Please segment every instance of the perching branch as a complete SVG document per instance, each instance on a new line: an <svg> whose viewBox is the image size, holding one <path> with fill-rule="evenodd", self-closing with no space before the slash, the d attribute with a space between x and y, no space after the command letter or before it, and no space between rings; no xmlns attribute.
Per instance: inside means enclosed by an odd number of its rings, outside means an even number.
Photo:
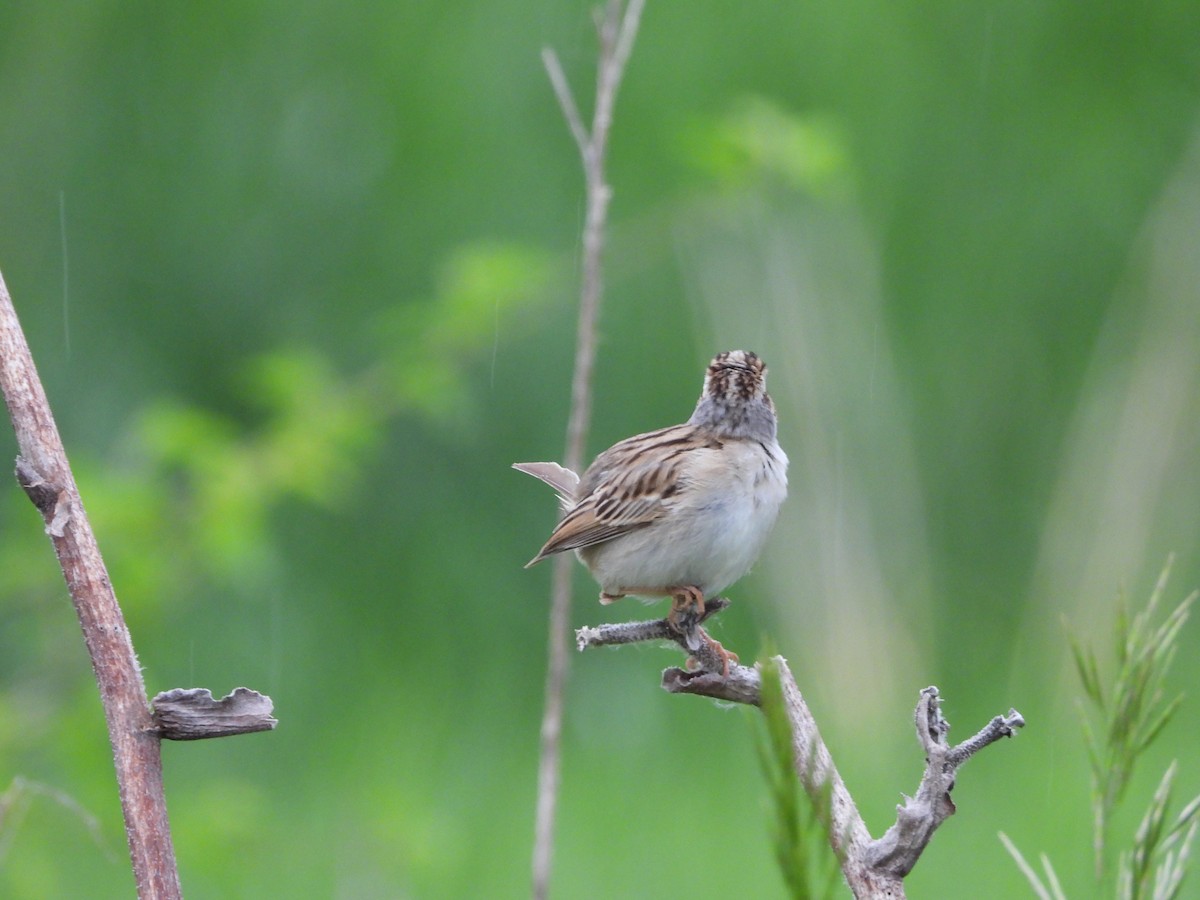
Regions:
<svg viewBox="0 0 1200 900"><path fill-rule="evenodd" d="M941 716L939 690L932 686L922 690L915 714L916 731L926 758L925 772L916 793L897 808L897 820L880 839L872 839L837 769L784 658L772 657L771 668L777 671L791 729L796 773L813 804L828 811L828 839L855 898L904 898L903 878L912 870L936 829L956 810L950 796L958 768L980 750L1003 737L1012 737L1025 723L1015 709L995 718L968 740L952 746L946 740L950 724ZM668 692L698 694L720 700L761 706L763 673L760 666L731 665L728 677L721 676L722 659L708 651L708 641L696 642L694 637L663 619L580 628L576 633L578 649L643 641L674 641L690 655L689 668L669 668L663 672L662 685ZM703 620L729 605L723 600L709 601Z"/></svg>
<svg viewBox="0 0 1200 900"><path fill-rule="evenodd" d="M722 675L724 660L705 637L701 624L728 606L729 602L723 598L715 598L706 602L704 613L690 627L681 629L666 619L582 627L576 631L576 643L580 652L590 647L615 645L649 641L659 642L670 641L677 643L696 665L689 669L669 668L662 673L662 687L669 692L699 694L717 699L757 706L760 702L761 676L757 668L731 664L727 676Z"/></svg>
<svg viewBox="0 0 1200 900"><path fill-rule="evenodd" d="M567 469L581 472L591 412L591 388L596 349L596 324L602 292L602 257L605 224L611 191L605 179L605 161L615 99L638 28L644 0L630 0L626 8L621 0L609 0L598 26L600 44L593 116L590 132L584 123L562 67L552 48L543 49L543 61L573 138L579 149L585 179L586 209L582 240L582 277L575 359L564 462ZM564 554L554 562L549 629L548 665L541 735L534 847L532 863L532 895L539 900L548 895L560 774L560 750L564 694L567 674L571 560Z"/></svg>
<svg viewBox="0 0 1200 900"><path fill-rule="evenodd" d="M16 459L16 477L44 519L83 631L105 712L138 895L145 900L173 900L181 895L163 788L159 727L148 706L140 665L76 485L57 427L4 281L0 275L0 384L16 435L20 455Z"/></svg>

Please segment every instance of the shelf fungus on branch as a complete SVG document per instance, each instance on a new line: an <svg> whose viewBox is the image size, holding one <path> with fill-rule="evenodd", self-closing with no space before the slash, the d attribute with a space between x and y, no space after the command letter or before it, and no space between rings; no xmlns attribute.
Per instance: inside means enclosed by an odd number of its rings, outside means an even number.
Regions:
<svg viewBox="0 0 1200 900"><path fill-rule="evenodd" d="M277 720L272 717L273 703L270 697L244 687L240 687L217 701L210 690L201 688L175 689L157 694L152 700L153 718L160 737L172 740L197 740L272 730L277 726Z"/></svg>

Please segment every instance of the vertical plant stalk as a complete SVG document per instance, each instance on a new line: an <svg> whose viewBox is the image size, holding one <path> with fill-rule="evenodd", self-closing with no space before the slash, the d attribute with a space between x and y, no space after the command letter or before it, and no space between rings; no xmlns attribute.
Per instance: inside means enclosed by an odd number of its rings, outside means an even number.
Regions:
<svg viewBox="0 0 1200 900"><path fill-rule="evenodd" d="M543 61L562 111L580 154L585 179L586 207L582 238L581 295L564 464L571 471L581 472L591 414L591 395L596 346L596 324L603 290L602 263L605 224L611 192L605 178L605 161L615 99L639 26L644 0L609 0L598 23L599 47L594 111L590 131L584 124L564 72L553 49L543 48ZM571 558L561 554L554 563L549 628L548 664L541 731L534 849L532 863L532 896L537 900L548 897L561 766L561 732L568 659Z"/></svg>
<svg viewBox="0 0 1200 900"><path fill-rule="evenodd" d="M57 427L4 281L0 275L0 384L16 435L20 454L16 464L17 479L43 516L81 625L99 688L109 734L138 896L144 900L175 900L181 893L165 802L159 736L148 705L142 675L129 634L81 500Z"/></svg>

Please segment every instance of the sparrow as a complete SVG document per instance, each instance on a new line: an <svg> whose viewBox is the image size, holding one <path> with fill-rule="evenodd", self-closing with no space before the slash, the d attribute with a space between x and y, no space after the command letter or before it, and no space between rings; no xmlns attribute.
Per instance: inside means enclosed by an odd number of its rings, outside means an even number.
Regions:
<svg viewBox="0 0 1200 900"><path fill-rule="evenodd" d="M753 352L735 350L719 353L707 367L702 394L687 422L630 437L602 452L581 476L555 462L517 463L512 466L549 484L557 492L564 514L543 547L525 567L572 549L601 586L600 602L606 604L631 594L648 599L672 597L669 622L680 631L681 616L690 610L702 617L706 597L713 598L744 575L757 559L771 531L787 492L787 456L778 444L775 407L765 388L767 367ZM725 676L732 655L700 630L723 660Z"/></svg>

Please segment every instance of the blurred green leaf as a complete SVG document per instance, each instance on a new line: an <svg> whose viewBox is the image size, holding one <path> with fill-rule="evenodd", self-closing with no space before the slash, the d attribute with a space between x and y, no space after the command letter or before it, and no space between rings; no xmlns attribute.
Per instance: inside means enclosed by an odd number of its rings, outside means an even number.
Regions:
<svg viewBox="0 0 1200 900"><path fill-rule="evenodd" d="M696 166L725 185L741 186L763 180L780 182L789 188L818 196L845 195L852 180L852 170L843 133L830 115L792 114L771 98L756 95L739 98L719 119L696 124L686 132L685 152Z"/></svg>

